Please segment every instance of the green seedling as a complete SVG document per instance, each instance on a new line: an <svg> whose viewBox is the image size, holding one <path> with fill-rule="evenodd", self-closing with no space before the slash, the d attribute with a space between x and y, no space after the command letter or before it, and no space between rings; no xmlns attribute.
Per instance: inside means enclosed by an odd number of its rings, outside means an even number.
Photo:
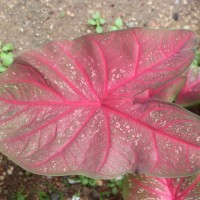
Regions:
<svg viewBox="0 0 200 200"><path fill-rule="evenodd" d="M13 45L9 43L4 45L3 44L0 40L0 72L4 72L7 68L8 67L13 63L14 57L13 53L12 52L14 49Z"/></svg>
<svg viewBox="0 0 200 200"><path fill-rule="evenodd" d="M23 194L23 190L25 190L23 188L21 189L15 194L11 197L12 199L19 200L25 200L27 196L28 195Z"/></svg>
<svg viewBox="0 0 200 200"><path fill-rule="evenodd" d="M99 12L96 12L96 13L92 15L92 19L89 19L88 22L89 25L97 27L96 28L96 32L98 33L102 33L103 31L103 27L101 27L105 24L105 20L100 16Z"/></svg>
<svg viewBox="0 0 200 200"><path fill-rule="evenodd" d="M100 199L98 200L104 200L104 198L109 198L111 194L111 192L109 191L105 191L107 192L102 192L98 193L100 194Z"/></svg>
<svg viewBox="0 0 200 200"><path fill-rule="evenodd" d="M49 194L48 196L45 192L41 191L38 191L37 194L40 200L50 200Z"/></svg>
<svg viewBox="0 0 200 200"><path fill-rule="evenodd" d="M61 19L62 18L65 17L65 13L66 15L65 11L61 11L60 14Z"/></svg>
<svg viewBox="0 0 200 200"><path fill-rule="evenodd" d="M113 31L117 30L122 29L123 23L122 19L120 17L115 20L115 24L111 26L111 30Z"/></svg>
<svg viewBox="0 0 200 200"><path fill-rule="evenodd" d="M196 55L195 60L194 60L192 65L199 66L200 68L200 51L197 51Z"/></svg>
<svg viewBox="0 0 200 200"><path fill-rule="evenodd" d="M121 192L123 182L123 178L121 177L116 179L110 180L109 179L108 186L109 188L110 186L113 195L119 194L118 193L120 190Z"/></svg>
<svg viewBox="0 0 200 200"><path fill-rule="evenodd" d="M70 182L76 183L80 183L81 185L95 187L97 184L95 179L88 178L84 176L78 176L77 178L73 178Z"/></svg>

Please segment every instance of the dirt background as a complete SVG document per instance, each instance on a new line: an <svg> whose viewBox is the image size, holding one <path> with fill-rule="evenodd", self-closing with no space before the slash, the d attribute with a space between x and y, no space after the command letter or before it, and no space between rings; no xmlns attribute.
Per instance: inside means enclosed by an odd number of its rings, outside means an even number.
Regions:
<svg viewBox="0 0 200 200"><path fill-rule="evenodd" d="M95 32L94 28L87 24L88 19L91 18L91 14L98 11L107 22L103 30L108 31L116 18L121 17L124 23L123 28L132 27L169 28L181 28L194 30L200 37L200 0L110 0L106 1L78 0L10 0L0 0L0 41L13 43L15 47L15 55L18 55L24 51L32 49L52 40L61 39L65 38L70 39L86 34ZM90 200L100 199L100 193L110 190L106 181L100 181L96 187L89 187L78 184L67 186L66 181L67 177L51 177L39 176L27 173L3 156L0 156L0 200L9 200L22 189L28 200L35 200L39 199L37 192L44 191L49 195L49 199L56 200L60 199L73 200L72 196L78 191L80 194L80 200ZM115 195L110 194L110 197L105 197L102 199L117 200L122 199L121 194Z"/></svg>

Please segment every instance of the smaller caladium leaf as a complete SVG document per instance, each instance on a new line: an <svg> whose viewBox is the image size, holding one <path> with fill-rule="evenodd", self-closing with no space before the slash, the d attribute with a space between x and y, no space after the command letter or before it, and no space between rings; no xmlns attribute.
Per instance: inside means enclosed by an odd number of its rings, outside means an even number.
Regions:
<svg viewBox="0 0 200 200"><path fill-rule="evenodd" d="M178 94L184 86L186 81L187 80L185 75L182 75L176 79L169 82L155 89L152 89L144 91L144 92L137 96L137 98L142 99L157 99L169 102L173 102Z"/></svg>
<svg viewBox="0 0 200 200"><path fill-rule="evenodd" d="M194 65L192 65L189 69L187 73L187 81L184 87L179 94L176 99L176 103L182 106L190 106L195 104L199 104L200 102L200 67L198 67Z"/></svg>
<svg viewBox="0 0 200 200"><path fill-rule="evenodd" d="M178 178L164 178L150 177L143 175L133 175L129 174L125 176L125 178L123 188L123 195L125 200L150 200L148 199L157 200L192 200L199 199L200 195L200 175L196 175L188 177Z"/></svg>
<svg viewBox="0 0 200 200"><path fill-rule="evenodd" d="M186 76L183 75L174 80L172 81L171 81L165 85L156 89L152 90L150 90L149 97L153 97L158 99L163 100L170 102L173 102L178 94L180 92L184 85L186 81Z"/></svg>

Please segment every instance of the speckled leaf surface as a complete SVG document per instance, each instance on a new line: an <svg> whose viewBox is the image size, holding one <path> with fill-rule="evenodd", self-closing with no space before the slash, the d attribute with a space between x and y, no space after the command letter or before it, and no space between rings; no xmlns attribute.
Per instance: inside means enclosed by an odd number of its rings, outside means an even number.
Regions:
<svg viewBox="0 0 200 200"><path fill-rule="evenodd" d="M137 171L162 176L177 176L195 173L200 169L200 117L177 106L160 101L137 101L137 96L146 90L153 89L163 85L179 76L191 63L194 58L194 51L196 47L196 40L194 32L183 30L150 30L139 28L96 35L84 36L72 41L55 41L38 50L27 52L18 57L10 68L0 76L0 151L27 170L40 174L56 175L81 174L96 178L112 178L124 173Z"/></svg>
<svg viewBox="0 0 200 200"><path fill-rule="evenodd" d="M187 73L187 81L184 87L179 94L176 99L176 103L182 106L190 106L196 104L200 104L200 67L198 67L194 65L192 65L189 69Z"/></svg>
<svg viewBox="0 0 200 200"><path fill-rule="evenodd" d="M149 177L142 174L140 175L132 175L130 174L125 176L125 179L123 185L123 192L124 200L150 200L148 199L157 200L195 200L199 199L200 195L200 175L195 175L187 177L179 178L167 178Z"/></svg>

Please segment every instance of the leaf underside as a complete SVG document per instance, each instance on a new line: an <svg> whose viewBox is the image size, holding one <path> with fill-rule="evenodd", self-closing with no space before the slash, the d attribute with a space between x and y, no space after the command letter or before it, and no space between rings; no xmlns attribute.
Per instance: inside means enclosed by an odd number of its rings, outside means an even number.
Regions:
<svg viewBox="0 0 200 200"><path fill-rule="evenodd" d="M195 175L187 177L181 178L164 178L150 177L143 175L145 174L139 175L134 175L128 174L130 175L126 175L124 180L123 187L123 192L124 200L150 200L148 199L157 200L188 200L199 199L200 195L200 175Z"/></svg>
<svg viewBox="0 0 200 200"><path fill-rule="evenodd" d="M9 69L0 76L0 151L27 170L35 173L53 175L81 174L96 178L112 178L128 172L143 172L159 176L182 176L198 172L200 168L200 117L193 114L175 105L157 100L144 99L140 102L137 97L147 90L154 90L179 76L188 68L195 56L196 40L194 32L184 30L151 30L139 28L101 34L84 36L72 41L65 40L52 42L39 49L25 53L18 57Z"/></svg>

